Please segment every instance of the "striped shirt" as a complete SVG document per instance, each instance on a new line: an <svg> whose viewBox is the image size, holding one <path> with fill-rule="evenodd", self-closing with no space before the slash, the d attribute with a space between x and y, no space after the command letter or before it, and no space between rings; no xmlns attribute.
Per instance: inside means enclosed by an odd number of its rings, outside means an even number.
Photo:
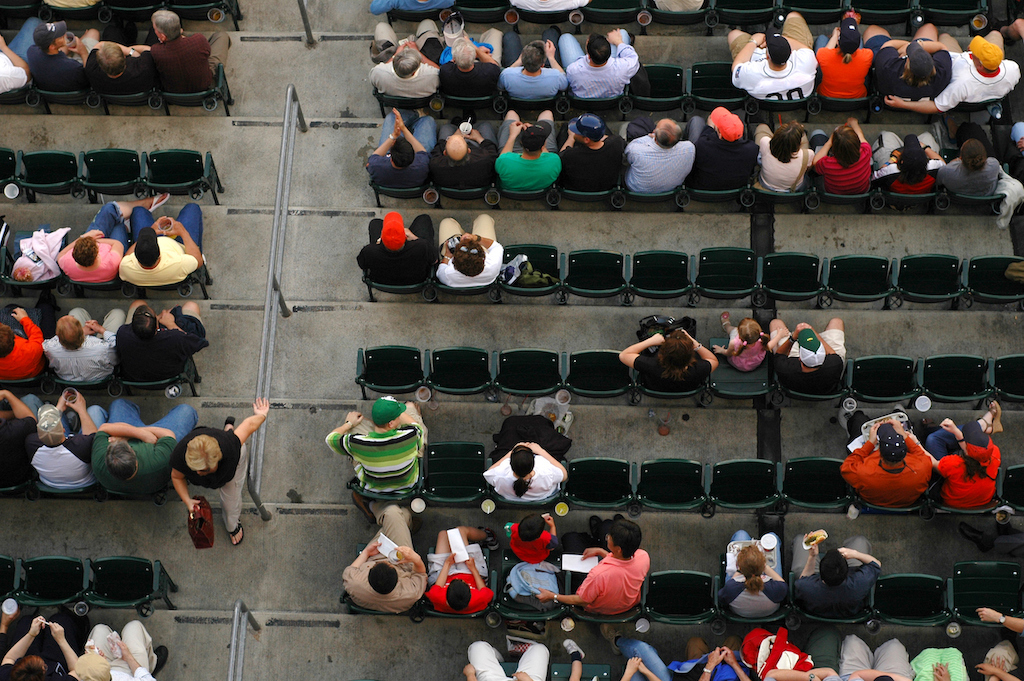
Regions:
<svg viewBox="0 0 1024 681"><path fill-rule="evenodd" d="M695 156L694 145L688 141L681 141L667 149L658 145L652 137L646 135L635 139L626 146L625 154L630 164L625 176L625 184L630 191L649 194L673 190L682 184L691 171Z"/></svg>
<svg viewBox="0 0 1024 681"><path fill-rule="evenodd" d="M638 72L640 64L638 56L634 48L629 45L623 44L618 46L617 54L600 67L590 65L587 55L580 57L565 69L567 79L574 95L581 98L597 98L614 97L622 94L633 76Z"/></svg>
<svg viewBox="0 0 1024 681"><path fill-rule="evenodd" d="M343 435L331 432L326 439L326 444L337 453L351 455L356 475L363 487L376 492L388 492L409 489L417 483L419 474L419 454L423 439L422 427L417 424L408 424L383 433L371 432L365 435L350 433Z"/></svg>

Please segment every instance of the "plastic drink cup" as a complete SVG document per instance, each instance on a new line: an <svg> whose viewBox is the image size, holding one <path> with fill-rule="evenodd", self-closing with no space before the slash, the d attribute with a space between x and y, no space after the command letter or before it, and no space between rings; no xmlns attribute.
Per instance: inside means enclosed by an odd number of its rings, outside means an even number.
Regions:
<svg viewBox="0 0 1024 681"><path fill-rule="evenodd" d="M649 620L645 618L638 618L635 623L635 628L638 633L645 633L649 630L651 625Z"/></svg>
<svg viewBox="0 0 1024 681"><path fill-rule="evenodd" d="M410 502L410 506L412 511L417 514L421 513L425 510L426 506L425 502L422 498L416 497Z"/></svg>
<svg viewBox="0 0 1024 681"><path fill-rule="evenodd" d="M510 522L505 524L504 529L507 538L511 539L512 533L512 529L515 523Z"/></svg>
<svg viewBox="0 0 1024 681"><path fill-rule="evenodd" d="M556 402L560 405L565 405L569 404L571 399L571 395L569 391L565 389L561 389L555 393L555 398Z"/></svg>
<svg viewBox="0 0 1024 681"><path fill-rule="evenodd" d="M560 517L564 517L569 512L569 508L567 503L563 502L558 502L555 506L555 513Z"/></svg>
<svg viewBox="0 0 1024 681"><path fill-rule="evenodd" d="M19 609L19 605L15 599L12 598L8 598L4 600L0 609L4 615L11 616L17 613Z"/></svg>
<svg viewBox="0 0 1024 681"><path fill-rule="evenodd" d="M16 184L12 182L7 184L4 188L4 193L5 197L12 200L16 198L20 195L20 187Z"/></svg>
<svg viewBox="0 0 1024 681"><path fill-rule="evenodd" d="M842 405L844 411L852 413L857 407L857 400L851 397L848 397L843 400Z"/></svg>
<svg viewBox="0 0 1024 681"><path fill-rule="evenodd" d="M393 563L397 563L402 560L403 554L397 548L388 553L388 557L389 561Z"/></svg>
<svg viewBox="0 0 1024 681"><path fill-rule="evenodd" d="M566 617L561 620L560 626L562 630L568 633L574 630L575 626L574 620L570 617Z"/></svg>
<svg viewBox="0 0 1024 681"><path fill-rule="evenodd" d="M916 398L914 405L918 411L925 412L930 409L932 403L929 397L925 395L921 395Z"/></svg>
<svg viewBox="0 0 1024 681"><path fill-rule="evenodd" d="M773 551L776 547L778 542L776 535L769 533L767 533L760 538L760 545L765 552Z"/></svg>
<svg viewBox="0 0 1024 681"><path fill-rule="evenodd" d="M74 388L68 388L64 390L63 395L66 403L71 404L76 403L78 396L78 391Z"/></svg>
<svg viewBox="0 0 1024 681"><path fill-rule="evenodd" d="M481 504L481 509L485 514L489 514L494 511L496 506L495 503L492 499L485 499Z"/></svg>
<svg viewBox="0 0 1024 681"><path fill-rule="evenodd" d="M468 122L464 122L460 124L459 129L463 135L467 136L472 133L473 128L472 124Z"/></svg>

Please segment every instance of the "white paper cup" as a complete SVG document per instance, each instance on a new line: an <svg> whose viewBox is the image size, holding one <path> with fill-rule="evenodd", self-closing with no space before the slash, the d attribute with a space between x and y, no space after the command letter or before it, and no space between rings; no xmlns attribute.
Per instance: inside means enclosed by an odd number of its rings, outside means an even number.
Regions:
<svg viewBox="0 0 1024 681"><path fill-rule="evenodd" d="M645 633L649 630L651 625L649 620L645 618L640 618L635 621L635 628L638 633Z"/></svg>
<svg viewBox="0 0 1024 681"><path fill-rule="evenodd" d="M566 632L570 632L574 630L575 626L574 620L570 617L566 617L561 620L560 626L562 630Z"/></svg>
<svg viewBox="0 0 1024 681"><path fill-rule="evenodd" d="M411 500L410 506L412 511L417 514L421 513L425 510L426 506L424 499L417 497Z"/></svg>
<svg viewBox="0 0 1024 681"><path fill-rule="evenodd" d="M422 386L416 390L415 396L416 400L421 403L424 403L430 400L432 394L431 389L427 386Z"/></svg>
<svg viewBox="0 0 1024 681"><path fill-rule="evenodd" d="M20 188L17 184L13 183L8 183L4 188L4 194L7 198L12 200L16 198L20 195Z"/></svg>
<svg viewBox="0 0 1024 681"><path fill-rule="evenodd" d="M930 409L932 403L929 397L925 395L921 395L916 398L914 405L918 411L925 412Z"/></svg>
<svg viewBox="0 0 1024 681"><path fill-rule="evenodd" d="M570 403L571 399L571 395L569 391L565 389L561 389L555 393L555 398L556 402L560 405L566 405Z"/></svg>
<svg viewBox="0 0 1024 681"><path fill-rule="evenodd" d="M852 412L857 409L858 404L856 400L852 397L848 397L843 400L842 405L844 411L853 413Z"/></svg>
<svg viewBox="0 0 1024 681"><path fill-rule="evenodd" d="M765 552L770 552L776 548L778 540L775 534L767 533L760 538L760 545Z"/></svg>
<svg viewBox="0 0 1024 681"><path fill-rule="evenodd" d="M12 598L8 598L3 601L2 606L0 606L0 610L2 610L3 614L10 616L15 614L19 610L19 606L16 600Z"/></svg>
<svg viewBox="0 0 1024 681"><path fill-rule="evenodd" d="M387 556L389 561L393 563L398 563L402 558L399 549L393 549Z"/></svg>
<svg viewBox="0 0 1024 681"><path fill-rule="evenodd" d="M564 517L569 512L569 508L567 503L563 502L558 502L555 506L555 511L556 515L560 517Z"/></svg>
<svg viewBox="0 0 1024 681"><path fill-rule="evenodd" d="M491 499L485 499L481 504L481 509L484 513L489 515L495 510L496 506L495 502Z"/></svg>

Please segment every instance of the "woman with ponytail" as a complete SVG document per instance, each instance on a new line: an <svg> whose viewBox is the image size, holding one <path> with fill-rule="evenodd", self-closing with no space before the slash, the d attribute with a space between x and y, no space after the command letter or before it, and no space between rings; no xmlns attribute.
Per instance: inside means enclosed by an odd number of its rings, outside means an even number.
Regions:
<svg viewBox="0 0 1024 681"><path fill-rule="evenodd" d="M485 479L501 497L511 501L540 501L549 499L556 493L561 482L567 480L567 469L543 448L535 443L520 442L508 453L495 462L484 474Z"/></svg>
<svg viewBox="0 0 1024 681"><path fill-rule="evenodd" d="M767 565L765 555L759 545L750 544L740 550L736 557L735 570L726 569L726 582L720 590L718 596L721 603L728 606L738 616L751 618L768 616L776 612L788 593L786 582L776 571ZM749 541L751 536L741 529L733 535L732 541Z"/></svg>

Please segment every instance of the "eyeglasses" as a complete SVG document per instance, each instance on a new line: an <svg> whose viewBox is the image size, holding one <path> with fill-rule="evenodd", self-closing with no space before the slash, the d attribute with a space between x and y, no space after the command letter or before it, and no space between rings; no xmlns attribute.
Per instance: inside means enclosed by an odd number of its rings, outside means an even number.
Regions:
<svg viewBox="0 0 1024 681"><path fill-rule="evenodd" d="M458 249L462 252L464 252L472 254L479 254L480 251L476 248L470 249L464 246L463 246Z"/></svg>

